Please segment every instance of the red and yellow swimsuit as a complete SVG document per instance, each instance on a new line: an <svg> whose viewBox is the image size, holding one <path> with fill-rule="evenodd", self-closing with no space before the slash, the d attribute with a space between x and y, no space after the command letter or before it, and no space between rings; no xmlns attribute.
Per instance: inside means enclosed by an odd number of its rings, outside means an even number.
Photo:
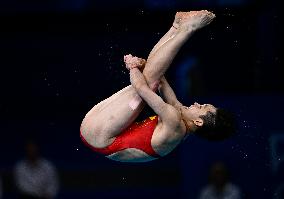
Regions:
<svg viewBox="0 0 284 199"><path fill-rule="evenodd" d="M158 116L154 116L148 118L141 122L136 122L132 124L120 134L116 137L112 144L104 148L96 148L92 146L88 143L87 142L81 134L81 138L85 144L89 147L94 151L102 154L106 156L110 155L119 151L130 148L135 148L143 151L149 155L156 158L160 157L160 155L156 153L152 147L151 142L152 137L156 126L158 122Z"/></svg>

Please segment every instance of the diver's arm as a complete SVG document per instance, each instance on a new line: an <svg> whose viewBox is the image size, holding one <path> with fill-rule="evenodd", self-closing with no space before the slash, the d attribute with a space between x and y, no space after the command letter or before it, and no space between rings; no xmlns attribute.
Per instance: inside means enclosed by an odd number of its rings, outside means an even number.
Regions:
<svg viewBox="0 0 284 199"><path fill-rule="evenodd" d="M130 78L132 86L134 87L139 95L154 111L162 120L167 120L169 121L173 119L173 113L176 109L172 106L164 102L163 99L150 89L143 75L138 68L134 68L130 70Z"/></svg>
<svg viewBox="0 0 284 199"><path fill-rule="evenodd" d="M173 106L181 106L182 104L178 101L176 96L173 90L169 84L164 76L161 79L159 89L159 91L162 97L165 101L166 102L172 105Z"/></svg>

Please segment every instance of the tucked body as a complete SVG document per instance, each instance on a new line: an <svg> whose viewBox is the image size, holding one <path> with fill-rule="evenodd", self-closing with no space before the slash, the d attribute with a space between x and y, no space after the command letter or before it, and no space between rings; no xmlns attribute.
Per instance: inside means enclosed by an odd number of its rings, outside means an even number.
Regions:
<svg viewBox="0 0 284 199"><path fill-rule="evenodd" d="M170 29L153 48L147 60L128 55L124 58L126 66L130 72L130 76L131 84L93 107L86 115L81 126L81 137L84 142L95 151L101 153L111 159L119 161L134 162L143 162L152 160L166 155L172 151L188 134L196 132L204 127L215 128L220 110L212 105L207 104L201 105L197 103L188 107L183 105L178 101L174 92L167 81L164 75L179 50L183 45L195 31L211 23L215 16L212 12L204 11L177 12L173 25ZM146 103L153 109L156 114L153 118L149 118L145 121L137 124L134 121L140 113ZM160 97L156 92L158 88Z"/></svg>

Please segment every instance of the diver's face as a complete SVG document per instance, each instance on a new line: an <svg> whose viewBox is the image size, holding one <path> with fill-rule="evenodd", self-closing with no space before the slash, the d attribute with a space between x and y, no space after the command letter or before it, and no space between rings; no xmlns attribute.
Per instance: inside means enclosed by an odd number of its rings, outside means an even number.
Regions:
<svg viewBox="0 0 284 199"><path fill-rule="evenodd" d="M208 111L215 113L217 109L213 105L209 104L205 104L201 105L201 104L195 102L194 104L188 107L185 107L184 111L184 115L186 120L190 120L192 121L199 120L201 119L200 116L206 115Z"/></svg>

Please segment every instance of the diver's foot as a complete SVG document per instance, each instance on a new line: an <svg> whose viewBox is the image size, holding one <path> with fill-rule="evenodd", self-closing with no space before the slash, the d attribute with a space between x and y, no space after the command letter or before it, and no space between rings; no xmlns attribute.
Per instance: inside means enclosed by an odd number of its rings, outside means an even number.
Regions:
<svg viewBox="0 0 284 199"><path fill-rule="evenodd" d="M181 23L181 22L185 17L185 16L189 14L191 12L176 12L175 18L173 23L173 27L177 29L180 27Z"/></svg>
<svg viewBox="0 0 284 199"><path fill-rule="evenodd" d="M175 21L174 19L173 27L175 27L178 29L186 31L194 31L202 28L208 25L212 22L215 17L215 14L206 10L202 10L200 11L181 12L177 12L175 16Z"/></svg>
<svg viewBox="0 0 284 199"><path fill-rule="evenodd" d="M133 56L130 54L124 56L124 61L127 69L129 70L134 68L138 68L142 71L144 69L146 62L146 60L135 56Z"/></svg>

